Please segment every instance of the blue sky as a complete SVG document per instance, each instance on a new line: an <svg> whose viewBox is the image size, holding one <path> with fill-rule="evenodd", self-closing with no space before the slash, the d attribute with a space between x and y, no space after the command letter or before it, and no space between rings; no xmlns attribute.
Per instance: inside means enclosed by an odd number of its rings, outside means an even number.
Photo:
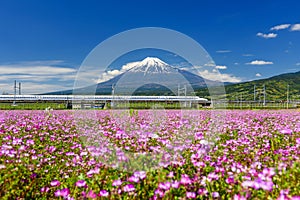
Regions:
<svg viewBox="0 0 300 200"><path fill-rule="evenodd" d="M218 66L220 73L225 75L226 80L244 81L269 77L277 74L300 71L300 2L292 0L230 1L205 0L201 1L160 1L156 0L148 1L138 1L134 0L128 1L74 1L53 0L49 1L31 0L1 0L0 5L0 93L13 91L12 84L15 79L23 84L24 92L28 93L72 88L77 71L84 59L93 48L101 42L116 34L129 29L143 27L161 27L175 30L185 34L192 38L202 45Z"/></svg>

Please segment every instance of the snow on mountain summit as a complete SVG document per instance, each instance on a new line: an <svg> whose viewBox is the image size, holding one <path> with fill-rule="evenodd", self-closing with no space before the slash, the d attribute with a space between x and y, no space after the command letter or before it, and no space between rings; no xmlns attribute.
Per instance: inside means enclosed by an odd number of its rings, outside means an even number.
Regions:
<svg viewBox="0 0 300 200"><path fill-rule="evenodd" d="M148 57L146 58L140 62L139 62L132 68L131 68L130 72L135 72L152 73L169 73L174 72L175 68L174 68L168 64L158 58L154 57Z"/></svg>
<svg viewBox="0 0 300 200"><path fill-rule="evenodd" d="M137 66L156 66L163 67L167 65L168 65L168 64L158 58L154 57L148 57L146 58L140 62Z"/></svg>

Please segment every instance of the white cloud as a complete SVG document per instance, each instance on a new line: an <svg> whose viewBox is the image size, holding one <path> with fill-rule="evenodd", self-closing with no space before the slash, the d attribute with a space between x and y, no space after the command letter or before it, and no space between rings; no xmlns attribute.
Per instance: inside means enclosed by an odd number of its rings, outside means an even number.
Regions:
<svg viewBox="0 0 300 200"><path fill-rule="evenodd" d="M256 73L255 76L257 77L261 77L261 74L260 73Z"/></svg>
<svg viewBox="0 0 300 200"><path fill-rule="evenodd" d="M215 52L220 53L229 53L233 51L229 50L218 50Z"/></svg>
<svg viewBox="0 0 300 200"><path fill-rule="evenodd" d="M51 92L63 90L72 89L72 87L73 85L68 84L68 87L67 85L57 84L32 82L22 82L21 88L22 90L22 94L39 94L47 92ZM3 94L1 93L6 92L10 94L13 94L13 83L7 83L5 84L0 84L0 94Z"/></svg>
<svg viewBox="0 0 300 200"><path fill-rule="evenodd" d="M13 92L13 81L16 80L22 83L22 93L26 94L33 93L43 93L67 88L67 86L72 86L74 81L77 70L71 67L67 67L65 62L60 60L47 60L45 61L29 61L19 62L4 64L0 64L0 79L2 86L0 93L4 91L11 93Z"/></svg>
<svg viewBox="0 0 300 200"><path fill-rule="evenodd" d="M139 63L141 62L139 61L135 62L131 62L126 64L122 66L121 70L126 70L124 71L132 69L134 67Z"/></svg>
<svg viewBox="0 0 300 200"><path fill-rule="evenodd" d="M247 57L251 57L255 55L251 54L243 54L242 56Z"/></svg>
<svg viewBox="0 0 300 200"><path fill-rule="evenodd" d="M276 31L286 29L290 27L292 25L290 24L280 24L282 25L277 25L273 27L270 29L271 31L274 30Z"/></svg>
<svg viewBox="0 0 300 200"><path fill-rule="evenodd" d="M45 81L49 81L51 79L58 78L57 76L49 75L50 76L45 75L41 76L26 74L8 74L10 75L5 74L1 74L0 77L0 81L11 82L14 80L17 80L21 82L24 81L31 81L36 82Z"/></svg>
<svg viewBox="0 0 300 200"><path fill-rule="evenodd" d="M267 39L272 38L276 38L277 36L277 34L275 33L270 33L266 34L262 33L258 32L260 33L257 33L257 36Z"/></svg>
<svg viewBox="0 0 300 200"><path fill-rule="evenodd" d="M253 60L255 61L251 61L250 63L246 63L246 64L251 65L270 65L274 63L270 61L257 60Z"/></svg>
<svg viewBox="0 0 300 200"><path fill-rule="evenodd" d="M242 80L242 79L238 77L236 77L230 74L222 74L215 71L209 72L211 71L205 70L201 71L199 71L199 75L206 79L214 81L231 82L235 83L243 81Z"/></svg>
<svg viewBox="0 0 300 200"><path fill-rule="evenodd" d="M223 65L218 65L214 68L219 69L227 69L227 66Z"/></svg>
<svg viewBox="0 0 300 200"><path fill-rule="evenodd" d="M71 73L75 73L76 71L75 69L71 68L62 67L50 66L22 66L16 65L18 66L12 65L0 65L0 68L1 74L21 74L40 75L59 75Z"/></svg>
<svg viewBox="0 0 300 200"><path fill-rule="evenodd" d="M45 83L27 82L23 82L21 88L22 86L22 93L25 94L38 94L48 92L60 91L63 90L72 89L72 87L67 87L61 84L55 84Z"/></svg>
<svg viewBox="0 0 300 200"><path fill-rule="evenodd" d="M1 64L0 67L1 75L19 74L36 75L47 75L45 76L60 75L74 73L78 70L68 67L63 67L60 65L64 65L64 62L60 60L48 60L46 61L29 61L14 63L5 64Z"/></svg>
<svg viewBox="0 0 300 200"><path fill-rule="evenodd" d="M297 65L295 66L300 66L300 62L295 64Z"/></svg>
<svg viewBox="0 0 300 200"><path fill-rule="evenodd" d="M76 78L76 74L75 73L73 74L69 74L57 77L55 78L57 78L61 81L69 81L77 79Z"/></svg>
<svg viewBox="0 0 300 200"><path fill-rule="evenodd" d="M92 85L98 83L99 77L102 78L104 78L104 76L109 76L105 71L104 73L103 68L99 67L99 68L84 66L85 67L81 67L81 68L76 76L75 81L75 88L80 88Z"/></svg>
<svg viewBox="0 0 300 200"><path fill-rule="evenodd" d="M217 65L213 62L211 61L209 62L203 65L206 67L214 67ZM196 69L200 68L202 66L195 66Z"/></svg>
<svg viewBox="0 0 300 200"><path fill-rule="evenodd" d="M122 66L120 70L116 69L107 71L102 73L100 77L97 81L99 83L107 81L127 71L131 69L137 65L137 64L141 62L139 61L135 62L131 62L126 64Z"/></svg>
<svg viewBox="0 0 300 200"><path fill-rule="evenodd" d="M300 24L295 24L291 27L291 31L300 31Z"/></svg>

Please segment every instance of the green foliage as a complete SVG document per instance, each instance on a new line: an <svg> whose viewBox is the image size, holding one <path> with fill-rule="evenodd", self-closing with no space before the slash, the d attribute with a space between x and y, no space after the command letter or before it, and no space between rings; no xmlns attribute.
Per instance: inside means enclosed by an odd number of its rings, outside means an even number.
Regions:
<svg viewBox="0 0 300 200"><path fill-rule="evenodd" d="M226 94L227 99L233 101L239 100L248 101L254 101L254 85L256 89L256 101L263 101L263 87L265 84L266 90L266 100L273 101L286 101L287 97L287 87L289 84L289 96L290 100L300 100L300 72L295 73L290 73L272 77L271 78L252 81L234 84L227 85L225 86ZM196 94L201 97L210 98L209 92L207 88L196 90Z"/></svg>
<svg viewBox="0 0 300 200"><path fill-rule="evenodd" d="M43 102L37 102L35 103L16 103L16 105L12 105L11 103L0 103L0 110L41 110L50 109L59 110L66 109L66 105L61 103L57 103Z"/></svg>

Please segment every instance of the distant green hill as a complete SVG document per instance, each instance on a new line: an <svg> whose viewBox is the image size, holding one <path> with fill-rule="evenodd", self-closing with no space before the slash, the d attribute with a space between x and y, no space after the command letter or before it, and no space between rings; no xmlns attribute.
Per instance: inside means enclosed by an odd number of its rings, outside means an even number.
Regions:
<svg viewBox="0 0 300 200"><path fill-rule="evenodd" d="M266 101L286 101L287 97L287 89L289 86L289 100L300 100L300 72L283 74L269 78L240 83L236 84L227 85L225 86L226 94L228 100L237 100L250 101L254 100L254 86L256 93L256 100L263 100L263 89L265 84L266 92ZM210 97L207 89L200 89L195 93L199 96L208 98Z"/></svg>

